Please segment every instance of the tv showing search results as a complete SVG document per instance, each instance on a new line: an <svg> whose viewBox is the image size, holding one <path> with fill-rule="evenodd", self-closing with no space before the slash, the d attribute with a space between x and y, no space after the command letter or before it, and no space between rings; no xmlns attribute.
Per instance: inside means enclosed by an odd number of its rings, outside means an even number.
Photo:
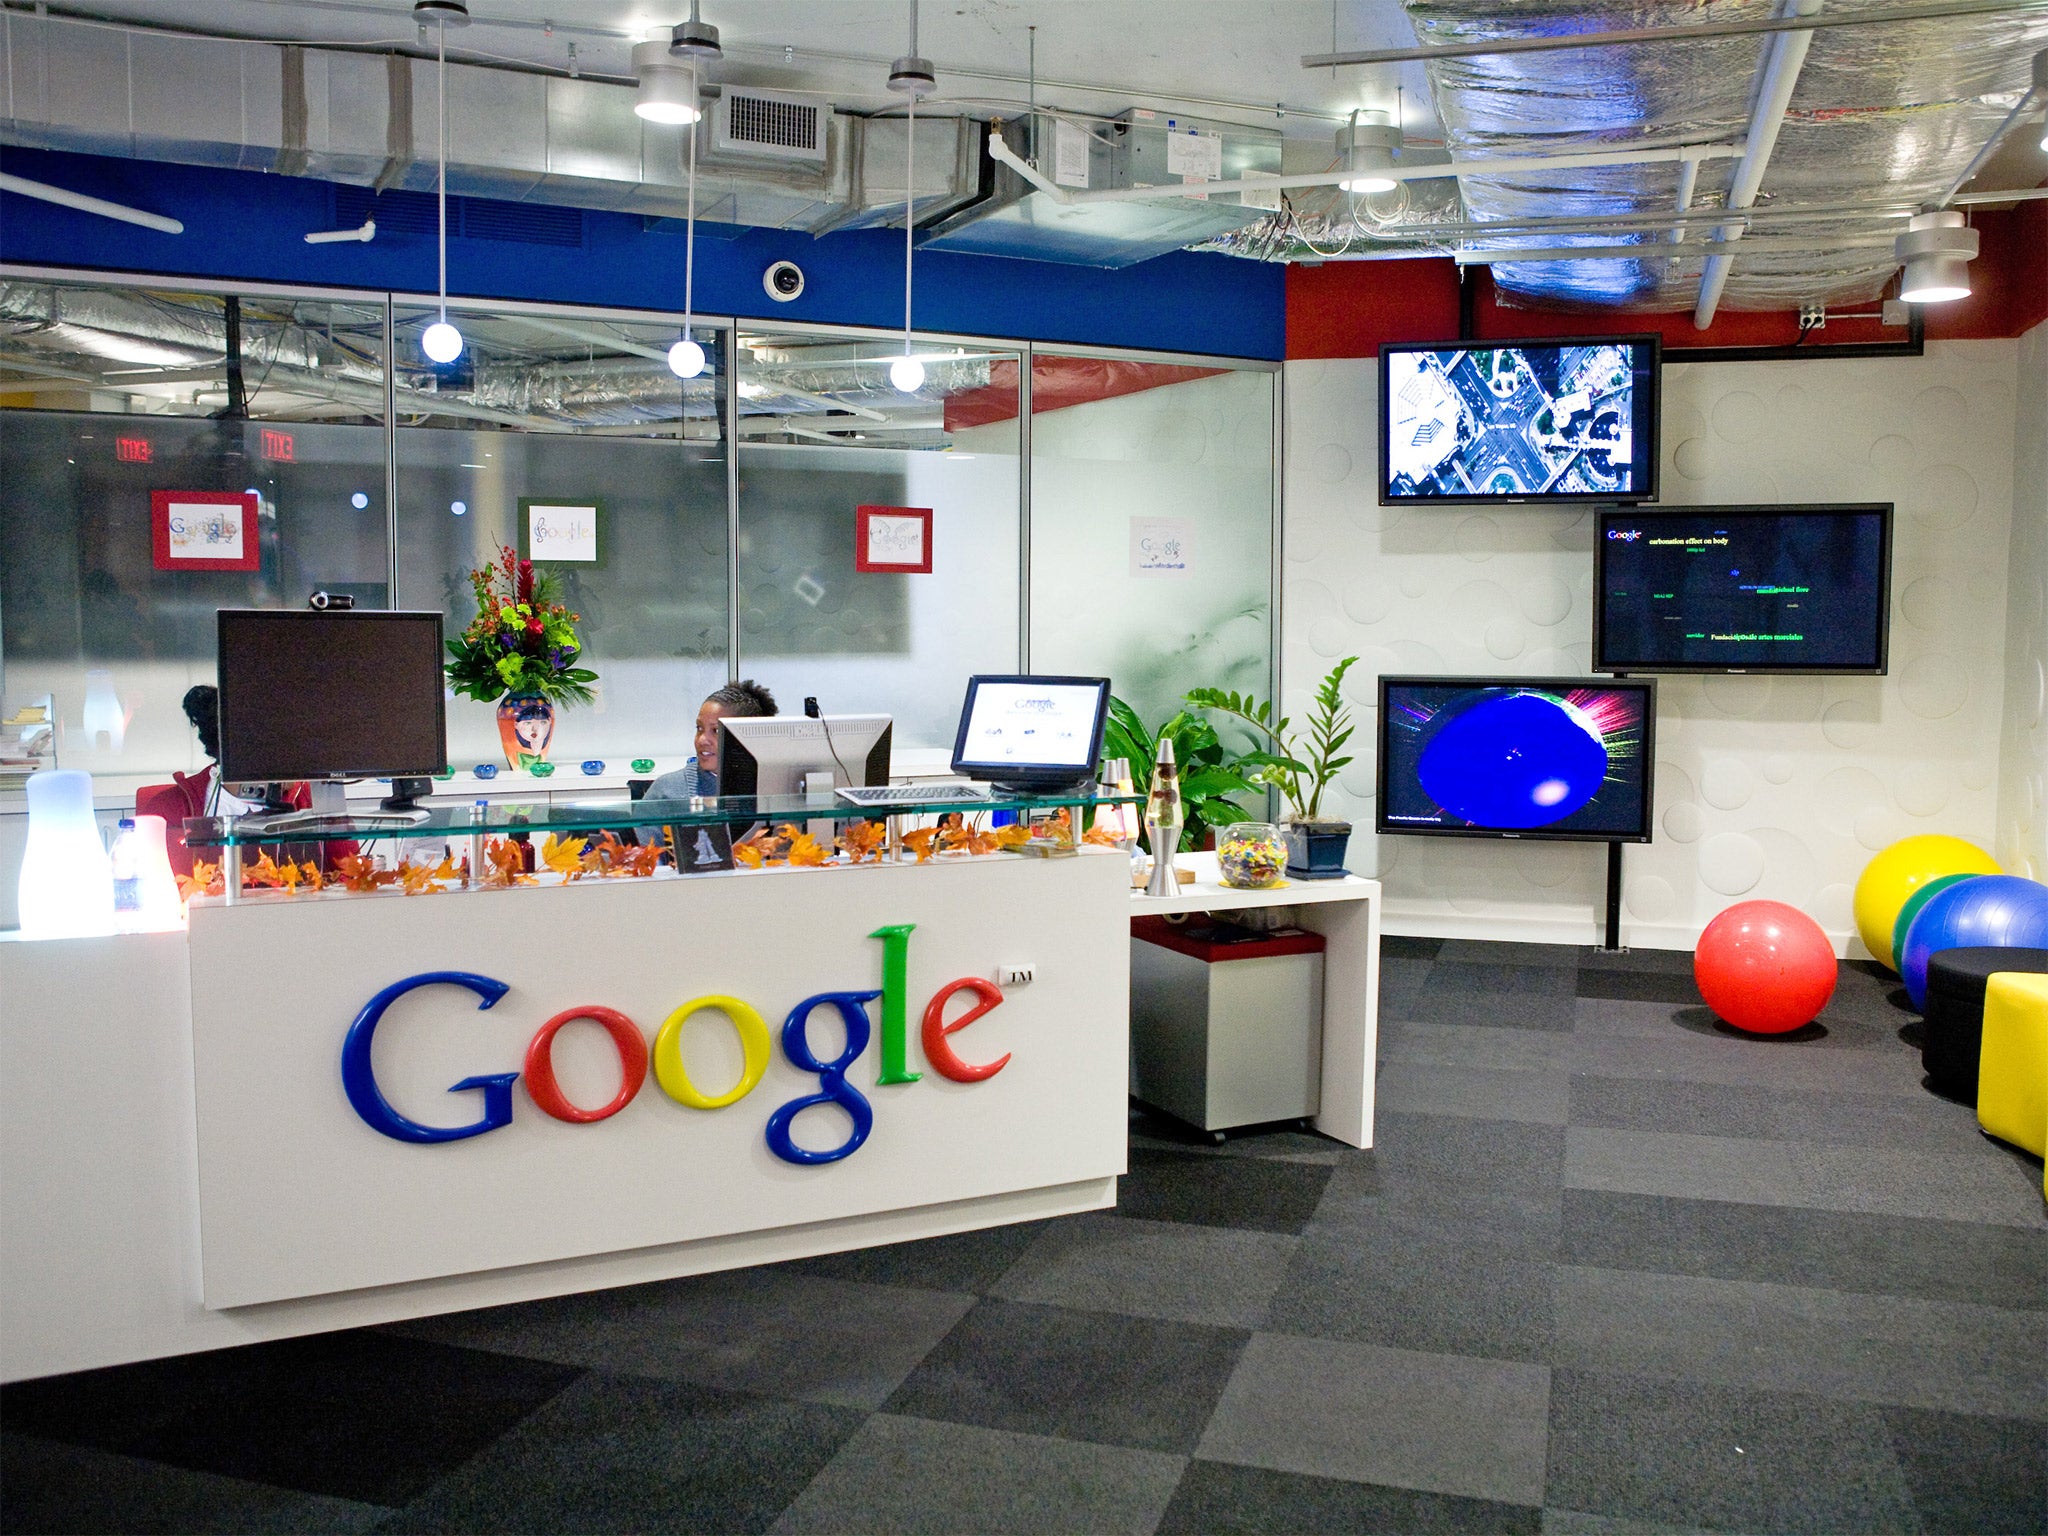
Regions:
<svg viewBox="0 0 2048 1536"><path fill-rule="evenodd" d="M1651 836L1654 688L1651 680L1384 677L1380 680L1376 832L1645 843Z"/></svg>
<svg viewBox="0 0 2048 1536"><path fill-rule="evenodd" d="M1621 672L1884 673L1887 667L1891 504L1764 506L1606 510L1597 517L1595 670Z"/></svg>
<svg viewBox="0 0 2048 1536"><path fill-rule="evenodd" d="M1659 339L1645 336L1473 344L1391 344L1380 347L1380 502L1385 505L1416 503L1654 501L1657 490L1659 374Z"/></svg>

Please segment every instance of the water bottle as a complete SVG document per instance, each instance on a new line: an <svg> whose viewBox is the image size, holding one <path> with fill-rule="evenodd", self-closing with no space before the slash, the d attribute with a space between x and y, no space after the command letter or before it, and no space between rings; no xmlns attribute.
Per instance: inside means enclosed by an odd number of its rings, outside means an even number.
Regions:
<svg viewBox="0 0 2048 1536"><path fill-rule="evenodd" d="M142 901L139 837L133 819L123 818L119 823L119 829L110 851L116 925L118 931L131 930L139 923Z"/></svg>

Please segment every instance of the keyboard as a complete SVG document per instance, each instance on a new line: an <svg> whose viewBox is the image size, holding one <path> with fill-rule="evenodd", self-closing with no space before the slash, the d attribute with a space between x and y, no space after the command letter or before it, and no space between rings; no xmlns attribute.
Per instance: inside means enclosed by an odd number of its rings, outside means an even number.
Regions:
<svg viewBox="0 0 2048 1536"><path fill-rule="evenodd" d="M864 809L885 809L896 806L938 803L968 805L989 803L992 798L986 788L977 785L948 783L933 785L841 786L834 791L839 798Z"/></svg>

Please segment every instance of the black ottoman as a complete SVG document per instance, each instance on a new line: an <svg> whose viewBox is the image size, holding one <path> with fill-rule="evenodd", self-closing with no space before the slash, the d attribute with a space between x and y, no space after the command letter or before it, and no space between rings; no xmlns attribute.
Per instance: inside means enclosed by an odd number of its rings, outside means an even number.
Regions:
<svg viewBox="0 0 2048 1536"><path fill-rule="evenodd" d="M1933 1089L1943 1094L1974 1105L1976 1101L1985 992L1990 975L2010 971L2048 973L2048 948L1966 947L1939 951L1929 959L1921 1057Z"/></svg>

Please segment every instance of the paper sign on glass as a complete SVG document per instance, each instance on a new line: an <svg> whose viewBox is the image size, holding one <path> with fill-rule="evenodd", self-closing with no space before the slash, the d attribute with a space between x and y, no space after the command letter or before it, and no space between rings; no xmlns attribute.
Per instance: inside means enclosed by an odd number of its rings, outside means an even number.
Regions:
<svg viewBox="0 0 2048 1536"><path fill-rule="evenodd" d="M595 563L599 560L598 541L599 507L594 504L559 504L525 500L527 557L537 562Z"/></svg>
<svg viewBox="0 0 2048 1536"><path fill-rule="evenodd" d="M930 573L932 569L932 509L863 505L856 509L856 570L863 572Z"/></svg>
<svg viewBox="0 0 2048 1536"><path fill-rule="evenodd" d="M1191 573L1192 559L1191 525L1188 519L1132 517L1130 521L1130 575L1134 577L1185 577Z"/></svg>
<svg viewBox="0 0 2048 1536"><path fill-rule="evenodd" d="M259 496L254 492L155 491L151 492L153 565L159 571L254 571L260 568L257 523Z"/></svg>
<svg viewBox="0 0 2048 1536"><path fill-rule="evenodd" d="M1055 164L1054 179L1058 185L1084 189L1090 186L1090 133L1083 127L1059 118L1054 125Z"/></svg>

